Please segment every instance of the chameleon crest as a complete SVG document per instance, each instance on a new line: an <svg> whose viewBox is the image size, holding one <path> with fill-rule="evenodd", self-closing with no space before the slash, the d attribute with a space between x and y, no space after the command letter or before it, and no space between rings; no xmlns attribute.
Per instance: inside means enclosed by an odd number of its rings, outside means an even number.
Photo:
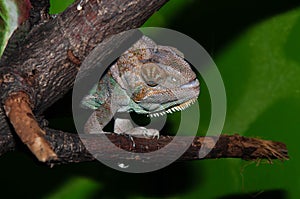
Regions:
<svg viewBox="0 0 300 199"><path fill-rule="evenodd" d="M162 46L158 45L148 37L144 36L124 53L119 58L109 69L99 82L83 100L81 104L95 110L85 125L85 131L88 133L104 133L103 128L112 118L116 112L129 112L133 111L140 114L147 114L154 117L177 111L183 110L196 101L199 94L199 82L196 78L196 74L192 70L189 64L185 61L182 53L175 48L167 46ZM115 121L114 133L124 133L137 136L158 136L159 132L155 129L147 129L143 127L139 127L133 128L130 120L117 118Z"/></svg>

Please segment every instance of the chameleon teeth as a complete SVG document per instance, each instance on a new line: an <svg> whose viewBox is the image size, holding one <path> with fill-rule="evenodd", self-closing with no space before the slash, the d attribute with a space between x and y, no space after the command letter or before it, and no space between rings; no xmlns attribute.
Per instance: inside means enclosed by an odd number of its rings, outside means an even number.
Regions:
<svg viewBox="0 0 300 199"><path fill-rule="evenodd" d="M152 113L147 116L150 117L148 116L152 117L157 117L162 116L166 114L165 112L161 112L157 113Z"/></svg>
<svg viewBox="0 0 300 199"><path fill-rule="evenodd" d="M183 103L183 104L170 108L165 111L155 113L151 113L147 116L153 117L157 117L162 116L166 114L170 114L177 111L182 111L189 107L198 100L196 99L198 98L195 98Z"/></svg>
<svg viewBox="0 0 300 199"><path fill-rule="evenodd" d="M168 113L172 113L172 111L173 110L169 109L165 112Z"/></svg>

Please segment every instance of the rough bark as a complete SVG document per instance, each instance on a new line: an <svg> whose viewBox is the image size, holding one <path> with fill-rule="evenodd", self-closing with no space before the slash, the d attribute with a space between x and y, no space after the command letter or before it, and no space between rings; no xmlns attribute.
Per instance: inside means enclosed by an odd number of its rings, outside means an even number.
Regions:
<svg viewBox="0 0 300 199"><path fill-rule="evenodd" d="M0 81L1 101L4 105L7 99L12 95L18 92L22 92L27 94L29 99L29 106L33 109L33 113L38 117L46 109L71 89L77 73L79 64L97 44L110 36L126 30L136 28L140 26L157 10L168 0L116 0L112 1L108 0L99 1L95 0L88 0L81 3L82 9L80 11L76 9L79 0L71 6L64 12L58 15L54 18L51 18L46 14L49 7L49 1L43 0L41 1L32 1L32 8L29 19L16 31L15 36L9 43L18 44L16 48L8 48L1 58L0 63ZM0 134L7 136L12 138L13 129L4 111L3 106L0 106ZM17 42L12 40L19 39L20 35L25 37ZM22 125L21 121L18 125Z"/></svg>
<svg viewBox="0 0 300 199"><path fill-rule="evenodd" d="M148 153L162 148L173 140L173 136L162 136L158 139L153 139L135 138L131 139L127 136L113 134L105 135L82 135L80 139L77 134L68 133L47 128L45 128L46 134L45 138L49 141L58 157L58 160L53 160L47 163L52 164L58 164L91 161L95 160L94 156L103 159L126 159L127 155L121 153L117 157L115 153L116 149L102 139L102 136L107 136L110 140L117 148L121 148L127 151L137 153ZM271 162L272 159L286 160L288 159L287 148L283 143L253 138L249 138L237 135L222 135L218 138L214 137L195 137L192 143L188 149L178 160L179 161L206 159L229 158L238 158L248 160L257 160L266 159ZM11 151L15 149L14 139L11 135L6 136L0 135L0 155L8 151ZM175 142L175 144L169 149L176 153L182 146L187 145L185 137ZM166 159L172 159L172 153L166 154L159 154ZM147 165L147 160L139 158L136 158L138 154L133 161L143 162ZM208 154L203 158L201 157L203 153ZM87 150L83 142L88 146L89 150ZM158 157L152 156L153 159ZM200 148L202 152L199 154Z"/></svg>

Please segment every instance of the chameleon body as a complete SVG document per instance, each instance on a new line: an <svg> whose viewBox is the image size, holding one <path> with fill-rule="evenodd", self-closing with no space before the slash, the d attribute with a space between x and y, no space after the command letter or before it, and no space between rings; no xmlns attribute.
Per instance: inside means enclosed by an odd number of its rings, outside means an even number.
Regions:
<svg viewBox="0 0 300 199"><path fill-rule="evenodd" d="M196 74L192 70L189 64L185 61L182 53L173 47L158 45L148 37L144 36L124 53L119 58L109 69L99 82L82 101L84 106L95 110L85 125L85 133L106 133L102 130L112 118L116 112L129 112L133 111L139 114L147 114L152 117L183 110L196 101L199 94L199 82L196 78ZM117 118L114 125L114 132L129 134L135 136L159 136L159 131L155 129L147 129L143 127L133 127L130 120Z"/></svg>

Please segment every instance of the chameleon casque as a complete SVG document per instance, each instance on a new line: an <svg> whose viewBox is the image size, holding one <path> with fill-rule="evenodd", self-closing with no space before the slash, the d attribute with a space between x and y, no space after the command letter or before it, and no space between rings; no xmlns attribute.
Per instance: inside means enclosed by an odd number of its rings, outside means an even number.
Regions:
<svg viewBox="0 0 300 199"><path fill-rule="evenodd" d="M197 79L189 64L184 59L184 55L175 48L167 46L162 46L158 45L148 37L144 36L135 43L135 44L119 57L117 61L110 66L99 82L81 102L83 106L95 110L86 123L84 129L85 133L107 133L102 130L110 121L116 112L129 112L133 111L139 114L147 114L151 117L154 117L177 111L183 110L196 101L200 91L199 81ZM114 133L122 133L140 137L159 137L159 131L156 129L147 129L144 127L134 127L129 119L116 118L114 125Z"/></svg>

